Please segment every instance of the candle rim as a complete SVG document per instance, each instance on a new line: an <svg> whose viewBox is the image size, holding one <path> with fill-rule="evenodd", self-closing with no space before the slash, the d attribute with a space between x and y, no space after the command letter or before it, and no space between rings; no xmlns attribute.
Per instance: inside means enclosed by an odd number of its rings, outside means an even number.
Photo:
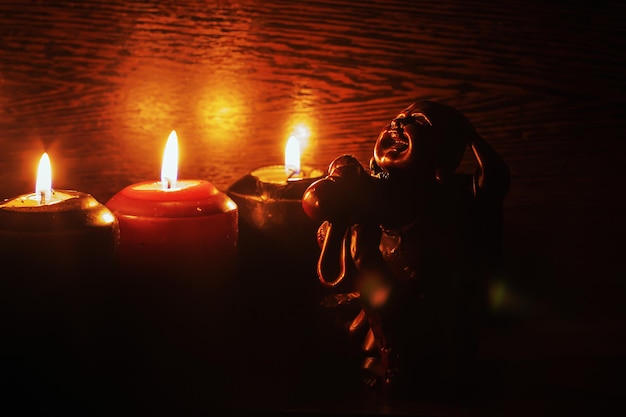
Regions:
<svg viewBox="0 0 626 417"><path fill-rule="evenodd" d="M9 232L18 231L26 233L41 234L56 232L61 228L69 233L86 226L93 227L117 227L117 220L111 211L92 196L86 193L72 190L56 190L75 196L57 204L37 206L25 206L20 207L0 205L0 230ZM20 198L28 194L24 194L14 198Z"/></svg>
<svg viewBox="0 0 626 417"><path fill-rule="evenodd" d="M325 173L322 169L306 165L301 165L300 168L299 175L291 179L286 173L287 165L276 164L272 165L262 166L250 171L249 175L257 178L262 182L277 184L285 184L296 181L305 180L309 180L322 177ZM280 180L273 180L273 179L262 181L261 174L265 171L271 173L275 173ZM284 182L282 179L284 176Z"/></svg>
<svg viewBox="0 0 626 417"><path fill-rule="evenodd" d="M137 192L143 192L162 191L166 193L174 193L182 191L190 187L190 186L198 184L204 180L193 180L177 179L174 187L170 188L163 188L163 181L145 181L136 183L129 186L134 188ZM154 188L147 188L152 187Z"/></svg>
<svg viewBox="0 0 626 417"><path fill-rule="evenodd" d="M68 211L80 209L94 204L91 200L95 200L95 204L99 204L91 194L73 190L54 189L51 194L69 198L62 200L44 204L23 205L15 204L15 202L22 201L35 201L38 196L36 193L23 194L4 200L0 203L0 209L4 210L21 211Z"/></svg>
<svg viewBox="0 0 626 417"><path fill-rule="evenodd" d="M184 180L178 180L178 183L191 183L193 186L167 190L159 189L142 190L135 188L143 185L160 184L159 181L146 181L132 184L122 189L108 200L106 204L117 216L133 216L153 218L178 218L210 216L239 210L236 204L229 196L222 192L212 183L206 180Z"/></svg>
<svg viewBox="0 0 626 417"><path fill-rule="evenodd" d="M318 175L304 178L297 181L282 181L266 182L254 174L260 169L265 168L269 168L277 170L281 169L284 165L274 165L258 168L250 172L236 181L229 187L227 192L236 202L257 200L264 204L273 201L290 201L299 203L307 187L324 176L325 172L317 168L305 167Z"/></svg>

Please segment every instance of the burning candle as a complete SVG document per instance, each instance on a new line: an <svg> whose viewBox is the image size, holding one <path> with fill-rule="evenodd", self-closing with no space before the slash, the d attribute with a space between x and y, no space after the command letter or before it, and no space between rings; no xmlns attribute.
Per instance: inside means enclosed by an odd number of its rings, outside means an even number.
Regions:
<svg viewBox="0 0 626 417"><path fill-rule="evenodd" d="M80 276L84 279L89 275L111 264L117 247L119 232L118 222L111 211L89 194L71 190L52 190L52 171L49 156L45 152L40 159L36 184L35 193L21 195L0 203L0 256L2 260L3 268L10 270L10 265L16 266L22 274L29 275L54 276L63 280L70 280ZM57 285L58 281L48 280L48 285Z"/></svg>
<svg viewBox="0 0 626 417"><path fill-rule="evenodd" d="M108 343L113 339L105 335L110 327L108 320L112 293L111 281L119 233L118 223L112 212L89 194L71 190L53 190L52 185L52 171L49 157L45 152L40 160L34 193L22 195L0 202L0 263L4 272L0 278L0 326L3 330L2 358L10 358L10 364L3 361L1 365L7 381L12 381L7 396L13 399L23 394L20 390L27 385L29 398L42 394L55 398L63 396L62 387L74 387L73 394L81 387L90 386L85 372L95 373L99 363L105 363L111 355Z"/></svg>
<svg viewBox="0 0 626 417"><path fill-rule="evenodd" d="M299 186L314 177L318 177L324 174L319 170L308 167L301 168L300 159L300 147L298 138L295 136L290 136L285 147L285 152L284 165L274 165L257 168L250 173L251 176L258 179L261 184L272 184L280 186L275 188L283 188L287 184L296 184ZM296 189L299 187L291 187Z"/></svg>
<svg viewBox="0 0 626 417"><path fill-rule="evenodd" d="M113 196L106 204L118 218L120 226L120 243L118 253L118 267L125 284L120 290L125 319L121 338L128 347L123 353L131 369L123 369L124 373L135 376L124 381L134 392L137 386L144 387L151 392L172 392L187 386L184 382L214 373L217 367L212 358L221 357L217 352L221 347L212 336L223 332L227 316L222 306L233 298L229 296L229 287L236 281L238 240L238 207L227 195L221 192L209 181L198 179L178 179L178 137L173 130L168 139L163 156L160 181L146 181L127 186Z"/></svg>
<svg viewBox="0 0 626 417"><path fill-rule="evenodd" d="M166 145L162 162L161 181L145 181L128 186L113 196L106 204L119 220L120 228L119 265L122 271L147 276L166 276L170 280L190 279L201 283L209 279L215 284L235 269L238 232L238 207L227 195L221 192L209 181L197 179L178 180L178 140L176 132L172 130Z"/></svg>
<svg viewBox="0 0 626 417"><path fill-rule="evenodd" d="M319 253L316 235L319 223L305 214L302 204L302 199L306 188L325 174L323 170L301 165L300 136L292 134L285 146L284 164L263 166L253 170L236 181L229 188L227 193L239 206L241 219L240 248L241 267L239 293L247 308L255 312L255 323L261 323L258 335L252 330L251 340L270 339L282 347L296 351L303 346L289 347L296 340L306 340L307 336L299 337L299 330L315 328L321 290L315 275L315 267ZM249 318L236 327L240 328L247 325Z"/></svg>
<svg viewBox="0 0 626 417"><path fill-rule="evenodd" d="M229 187L227 194L238 204L242 221L242 234L241 239L244 246L269 248L261 242L268 240L291 252L311 249L311 242L318 224L304 213L301 202L304 193L308 186L325 174L322 170L301 164L300 135L291 135L285 146L284 164L259 167L238 180Z"/></svg>

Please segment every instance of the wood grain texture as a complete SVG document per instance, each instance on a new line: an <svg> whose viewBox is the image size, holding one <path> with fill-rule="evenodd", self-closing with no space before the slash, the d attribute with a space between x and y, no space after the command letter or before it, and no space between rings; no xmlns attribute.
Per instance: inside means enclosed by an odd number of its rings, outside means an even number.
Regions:
<svg viewBox="0 0 626 417"><path fill-rule="evenodd" d="M623 358L624 343L616 332L622 325L626 289L624 199L626 116L626 4L617 1L541 2L435 1L200 1L148 0L132 1L4 1L0 2L0 197L5 198L32 191L37 160L44 150L51 154L54 187L86 191L103 202L127 184L159 177L161 153L169 132L176 128L181 144L181 177L209 179L223 190L254 168L281 162L285 142L296 124L306 123L312 132L302 162L324 168L338 155L349 152L367 164L378 132L397 113L416 99L434 99L458 107L509 164L513 181L505 202L505 248L509 275L505 279L538 313L550 312L549 320L539 320L532 341L546 346L527 350L548 363L575 344L588 362L596 353ZM578 331L598 321L603 325L589 339ZM564 376L551 374L543 386L564 384Z"/></svg>

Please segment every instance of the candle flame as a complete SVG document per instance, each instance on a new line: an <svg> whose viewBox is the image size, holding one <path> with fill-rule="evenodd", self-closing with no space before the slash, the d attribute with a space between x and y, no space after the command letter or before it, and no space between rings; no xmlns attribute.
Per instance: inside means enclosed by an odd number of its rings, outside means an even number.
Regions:
<svg viewBox="0 0 626 417"><path fill-rule="evenodd" d="M45 204L50 201L52 191L51 182L51 167L50 160L48 154L44 152L41 157L38 168L37 178L36 182L35 193L40 199L40 204Z"/></svg>
<svg viewBox="0 0 626 417"><path fill-rule="evenodd" d="M175 130L172 130L167 141L164 152L162 165L161 178L163 189L171 189L176 188L178 165L178 138Z"/></svg>
<svg viewBox="0 0 626 417"><path fill-rule="evenodd" d="M299 141L296 136L290 136L287 142L285 150L285 170L288 176L300 173L300 150Z"/></svg>
<svg viewBox="0 0 626 417"><path fill-rule="evenodd" d="M301 144L306 143L310 136L311 135L310 130L306 124L299 124L294 127L294 136L296 136L299 140Z"/></svg>

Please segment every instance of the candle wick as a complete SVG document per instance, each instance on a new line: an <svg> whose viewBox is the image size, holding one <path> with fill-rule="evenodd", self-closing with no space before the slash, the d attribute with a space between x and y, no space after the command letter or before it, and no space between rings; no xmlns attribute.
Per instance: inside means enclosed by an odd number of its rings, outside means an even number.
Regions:
<svg viewBox="0 0 626 417"><path fill-rule="evenodd" d="M287 182L293 182L301 180L304 177L301 175L302 171L291 167L290 166L289 171L287 178Z"/></svg>
<svg viewBox="0 0 626 417"><path fill-rule="evenodd" d="M172 182L170 178L166 177L162 180L164 181L166 186L165 188L167 189L171 189L172 187Z"/></svg>
<svg viewBox="0 0 626 417"><path fill-rule="evenodd" d="M40 193L40 205L45 205L46 203L46 195L45 190L41 190Z"/></svg>

